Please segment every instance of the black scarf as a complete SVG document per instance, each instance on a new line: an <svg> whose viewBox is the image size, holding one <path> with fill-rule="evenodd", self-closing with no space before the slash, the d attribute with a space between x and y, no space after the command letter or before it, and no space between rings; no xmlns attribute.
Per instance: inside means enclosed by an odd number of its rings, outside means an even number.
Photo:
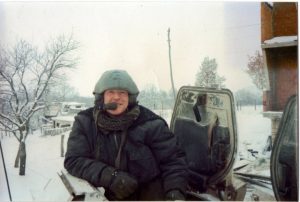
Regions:
<svg viewBox="0 0 300 202"><path fill-rule="evenodd" d="M130 125L137 119L140 113L140 110L138 105L136 105L130 110L124 113L123 115L116 117L110 115L106 112L95 108L93 114L95 121L96 124L101 131L123 131L127 130Z"/></svg>
<svg viewBox="0 0 300 202"><path fill-rule="evenodd" d="M126 141L127 134L127 130L131 125L138 117L140 113L140 110L138 105L136 105L130 110L126 112L122 115L118 117L114 117L110 115L106 112L95 108L93 112L93 114L95 121L97 127L104 133L109 133L109 131L122 131L121 138L121 143L119 147L117 156L115 160L115 166L118 170L119 169L121 165L121 155L123 148L124 145Z"/></svg>

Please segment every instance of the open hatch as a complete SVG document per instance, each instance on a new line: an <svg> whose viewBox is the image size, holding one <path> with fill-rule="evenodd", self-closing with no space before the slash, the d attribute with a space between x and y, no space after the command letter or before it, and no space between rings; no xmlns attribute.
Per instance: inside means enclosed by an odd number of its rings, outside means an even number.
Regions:
<svg viewBox="0 0 300 202"><path fill-rule="evenodd" d="M237 196L238 194L236 189L232 182L232 169L237 151L237 134L236 119L233 96L230 90L224 89L214 89L188 86L184 86L179 90L173 111L170 128L178 139L180 147L186 152L189 175L189 191L187 200L238 200Z"/></svg>

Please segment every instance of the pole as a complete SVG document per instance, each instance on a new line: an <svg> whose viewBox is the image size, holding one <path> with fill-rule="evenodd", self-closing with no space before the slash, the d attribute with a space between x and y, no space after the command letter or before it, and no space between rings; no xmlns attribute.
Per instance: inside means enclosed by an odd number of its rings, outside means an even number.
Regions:
<svg viewBox="0 0 300 202"><path fill-rule="evenodd" d="M3 165L4 170L6 181L7 187L10 201L12 201L11 193L9 185L7 172L6 168L5 163L3 152L2 146L1 144L1 140L0 143L0 149Z"/></svg>
<svg viewBox="0 0 300 202"><path fill-rule="evenodd" d="M170 40L171 42L170 37L170 28L168 28L168 38L169 54L169 58L170 70L170 74L172 87L174 99L175 102L176 96L174 84L173 77L172 68L171 53L171 47Z"/></svg>
<svg viewBox="0 0 300 202"><path fill-rule="evenodd" d="M64 157L64 136L66 135L62 134L61 137L61 157Z"/></svg>

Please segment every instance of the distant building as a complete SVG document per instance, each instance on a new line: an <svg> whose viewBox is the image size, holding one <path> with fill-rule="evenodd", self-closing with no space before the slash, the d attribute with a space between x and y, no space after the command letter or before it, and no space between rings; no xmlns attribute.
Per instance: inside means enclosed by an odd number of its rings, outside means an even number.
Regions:
<svg viewBox="0 0 300 202"><path fill-rule="evenodd" d="M283 110L290 96L298 93L298 6L297 2L275 2L271 3L261 2L261 45L264 61L264 67L268 80L268 85L263 94L264 117L269 117L272 121L272 132L273 140L277 130Z"/></svg>
<svg viewBox="0 0 300 202"><path fill-rule="evenodd" d="M46 124L46 123L51 124L53 128L71 127L73 124L74 120L74 116L79 112L85 109L86 109L86 107L84 103L70 102L54 102L47 105L44 110L44 118L40 119Z"/></svg>
<svg viewBox="0 0 300 202"><path fill-rule="evenodd" d="M53 122L53 128L58 128L71 127L73 124L74 120L74 116L56 116L58 117L54 117L52 118Z"/></svg>
<svg viewBox="0 0 300 202"><path fill-rule="evenodd" d="M62 102L61 105L61 109L60 114L63 115L74 115L83 110L87 108L85 104L85 103L69 102Z"/></svg>
<svg viewBox="0 0 300 202"><path fill-rule="evenodd" d="M55 117L59 115L61 110L61 103L57 102L51 102L53 103L46 104L45 109L44 107L44 112L43 114L46 119L52 119L50 118Z"/></svg>

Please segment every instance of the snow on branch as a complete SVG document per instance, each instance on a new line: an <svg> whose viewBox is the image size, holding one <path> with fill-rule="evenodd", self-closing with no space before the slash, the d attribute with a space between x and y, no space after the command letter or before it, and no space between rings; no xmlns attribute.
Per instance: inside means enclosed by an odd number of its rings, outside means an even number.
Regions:
<svg viewBox="0 0 300 202"><path fill-rule="evenodd" d="M49 44L45 47L43 51L40 51L27 42L23 40L18 41L15 45L9 48L0 47L0 101L0 118L1 124L5 124L7 122L16 126L21 133L27 131L28 123L33 115L39 110L44 108L45 99L44 98L46 90L50 89L59 78L65 69L71 68L75 68L78 60L74 54L75 51L79 46L78 42L74 41L72 35L68 37L60 36L55 39L51 40Z"/></svg>

